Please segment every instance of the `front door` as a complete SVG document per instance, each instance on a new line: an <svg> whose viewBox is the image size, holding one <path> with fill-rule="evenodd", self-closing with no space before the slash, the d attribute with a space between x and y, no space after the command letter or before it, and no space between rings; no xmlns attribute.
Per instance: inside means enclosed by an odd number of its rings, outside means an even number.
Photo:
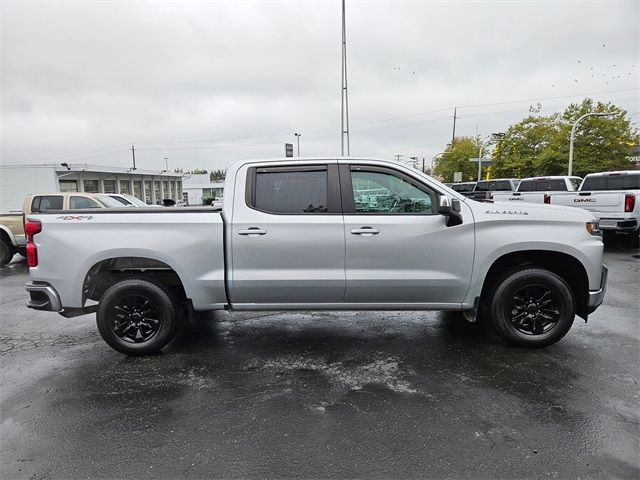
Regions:
<svg viewBox="0 0 640 480"><path fill-rule="evenodd" d="M418 179L400 170L361 163L344 163L340 167L345 225L346 251L346 289L345 304L367 303L392 308L393 304L427 304L432 308L454 308L462 302L470 284L474 252L474 228L470 212L463 212L464 223L450 228L445 225L446 218L436 212L438 192Z"/></svg>
<svg viewBox="0 0 640 480"><path fill-rule="evenodd" d="M276 166L272 164L244 166L238 171L233 202L233 217L228 237L231 241L231 280L230 299L235 308L250 308L250 304L285 305L302 308L306 305L342 303L344 297L345 285L345 245L343 219L340 209L340 198L336 160L311 164L307 161L296 165Z"/></svg>

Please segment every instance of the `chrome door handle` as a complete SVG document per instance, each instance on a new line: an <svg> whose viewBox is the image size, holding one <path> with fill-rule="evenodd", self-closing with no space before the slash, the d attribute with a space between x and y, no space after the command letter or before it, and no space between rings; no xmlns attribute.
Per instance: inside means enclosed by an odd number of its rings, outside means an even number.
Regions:
<svg viewBox="0 0 640 480"><path fill-rule="evenodd" d="M370 236L381 233L379 232L381 231L377 228L365 226L366 227L357 228L349 230L352 234L366 236Z"/></svg>
<svg viewBox="0 0 640 480"><path fill-rule="evenodd" d="M241 235L256 236L260 235L264 235L268 232L267 231L258 227L250 227L247 229L238 230L237 234Z"/></svg>

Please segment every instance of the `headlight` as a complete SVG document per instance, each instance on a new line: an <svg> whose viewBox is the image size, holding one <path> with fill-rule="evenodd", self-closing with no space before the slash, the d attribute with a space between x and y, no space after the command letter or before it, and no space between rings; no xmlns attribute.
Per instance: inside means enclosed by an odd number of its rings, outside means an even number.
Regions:
<svg viewBox="0 0 640 480"><path fill-rule="evenodd" d="M599 229L599 225L597 221L595 222L587 222L586 225L586 229L590 235L601 236L603 235L602 230Z"/></svg>

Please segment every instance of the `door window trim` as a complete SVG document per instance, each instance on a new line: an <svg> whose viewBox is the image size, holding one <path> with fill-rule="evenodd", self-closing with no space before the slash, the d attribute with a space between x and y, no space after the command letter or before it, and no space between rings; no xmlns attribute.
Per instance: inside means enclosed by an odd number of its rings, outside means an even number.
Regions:
<svg viewBox="0 0 640 480"><path fill-rule="evenodd" d="M437 209L438 201L438 194L433 190L417 180L403 172L391 168L362 164L341 164L339 167L343 212L344 215L361 215L384 216L425 216L438 215ZM397 177L409 183L416 188L422 191L430 196L432 204L431 212L423 212L419 213L415 212L398 212L394 213L384 212L357 212L355 209L353 189L351 174L352 171L360 171L389 174Z"/></svg>
<svg viewBox="0 0 640 480"><path fill-rule="evenodd" d="M315 164L311 165L268 166L257 166L248 168L245 189L245 202L247 207L253 210L272 215L308 215L312 216L321 215L336 215L342 213L341 205L339 181L338 168L338 164ZM269 172L303 172L307 171L327 171L327 212L275 212L262 209L255 206L256 188L256 177L258 173Z"/></svg>

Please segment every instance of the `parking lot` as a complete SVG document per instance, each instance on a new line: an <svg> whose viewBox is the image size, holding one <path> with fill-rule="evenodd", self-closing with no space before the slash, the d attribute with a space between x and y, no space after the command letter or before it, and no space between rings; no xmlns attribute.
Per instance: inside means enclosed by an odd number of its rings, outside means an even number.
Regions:
<svg viewBox="0 0 640 480"><path fill-rule="evenodd" d="M23 285L29 273L19 256L0 270L1 439L0 478L191 478L214 477L399 478L422 477L450 478L613 477L637 478L640 474L639 305L640 253L619 243L606 247L605 259L611 271L605 304L585 323L578 318L565 340L540 351L513 348L454 314L430 312L377 312L219 313L185 329L161 355L133 358L113 352L99 337L93 315L72 319L26 309Z"/></svg>

